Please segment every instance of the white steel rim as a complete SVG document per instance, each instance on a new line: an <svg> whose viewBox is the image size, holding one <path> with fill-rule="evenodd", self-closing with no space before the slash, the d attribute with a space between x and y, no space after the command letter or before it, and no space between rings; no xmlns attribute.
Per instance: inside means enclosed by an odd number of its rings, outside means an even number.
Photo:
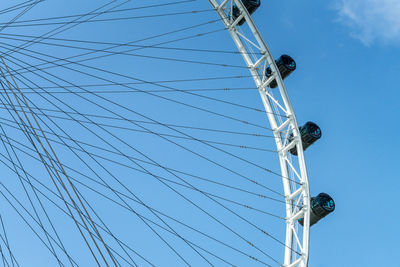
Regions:
<svg viewBox="0 0 400 267"><path fill-rule="evenodd" d="M280 164L284 192L286 205L286 232L284 258L281 266L290 267L295 266L304 267L308 266L309 248L310 208L310 202L309 185L301 138L295 114L279 71L270 51L250 15L240 0L208 0L217 12L242 56L251 74L258 89L271 127L275 138ZM237 25L243 18L252 33L247 35L242 33ZM272 91L268 86L275 79L278 86L278 91L280 98L274 97ZM233 21L231 14L233 4L240 10L240 16ZM293 163L289 151L297 145L297 162ZM272 71L272 75L267 78L265 74L265 68L269 65ZM299 230L298 223L298 218L304 218L302 231ZM277 116L277 112L284 115L285 119L283 122L280 116ZM290 177L294 177L298 183L291 182ZM289 137L290 133L293 137L289 143ZM298 207L299 203L301 206L300 210Z"/></svg>

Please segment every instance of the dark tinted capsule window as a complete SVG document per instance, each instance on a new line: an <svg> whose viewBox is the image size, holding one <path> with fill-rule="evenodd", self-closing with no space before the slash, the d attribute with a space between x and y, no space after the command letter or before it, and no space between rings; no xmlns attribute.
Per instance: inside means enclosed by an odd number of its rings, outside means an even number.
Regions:
<svg viewBox="0 0 400 267"><path fill-rule="evenodd" d="M282 57L281 58L284 64L288 69L293 70L296 68L296 64L295 62L290 56L286 55L282 55Z"/></svg>
<svg viewBox="0 0 400 267"><path fill-rule="evenodd" d="M328 194L322 193L316 197L317 202L326 210L329 211L333 211L335 209L335 205L334 201Z"/></svg>
<svg viewBox="0 0 400 267"><path fill-rule="evenodd" d="M319 127L314 123L310 122L308 122L307 124L306 122L305 128L304 130L308 133L312 135L316 138L320 138L321 136L321 131Z"/></svg>

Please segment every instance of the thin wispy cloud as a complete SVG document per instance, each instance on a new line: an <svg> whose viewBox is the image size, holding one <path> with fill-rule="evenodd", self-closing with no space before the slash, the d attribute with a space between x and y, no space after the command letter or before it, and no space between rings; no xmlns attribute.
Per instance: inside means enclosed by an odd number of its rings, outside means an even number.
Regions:
<svg viewBox="0 0 400 267"><path fill-rule="evenodd" d="M341 1L336 5L339 13L339 21L348 27L352 36L362 41L365 45L369 45L377 41L388 42L393 42L400 43L400 0L340 0Z"/></svg>

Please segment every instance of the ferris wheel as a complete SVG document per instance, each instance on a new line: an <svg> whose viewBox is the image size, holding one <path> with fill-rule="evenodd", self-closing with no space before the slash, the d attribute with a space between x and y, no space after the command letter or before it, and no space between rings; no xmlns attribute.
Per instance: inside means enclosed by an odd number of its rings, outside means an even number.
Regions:
<svg viewBox="0 0 400 267"><path fill-rule="evenodd" d="M9 16L0 26L0 81L1 85L0 158L3 177L0 182L1 210L0 252L4 266L23 266L28 259L35 266L297 266L308 266L310 227L336 209L333 199L325 192L311 198L304 151L321 137L321 130L316 123L309 121L299 127L283 80L296 70L296 63L289 54L274 58L251 16L261 5L260 0L211 0L205 4L189 0L164 2L150 1L139 3L115 0L102 3L71 1L70 5L81 8L73 12L67 10L69 6L38 0L29 0L1 8L0 13ZM237 50L228 49L227 30ZM58 15L47 16L47 10L58 10ZM256 101L261 97L262 106L257 107Z"/></svg>

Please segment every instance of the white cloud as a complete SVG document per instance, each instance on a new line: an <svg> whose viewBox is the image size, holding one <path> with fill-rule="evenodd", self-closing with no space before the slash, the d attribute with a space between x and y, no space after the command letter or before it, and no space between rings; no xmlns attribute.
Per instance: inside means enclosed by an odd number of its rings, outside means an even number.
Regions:
<svg viewBox="0 0 400 267"><path fill-rule="evenodd" d="M376 41L391 42L400 42L400 0L340 0L337 7L339 12L339 21L341 22L350 28L352 36L362 41L366 46Z"/></svg>

